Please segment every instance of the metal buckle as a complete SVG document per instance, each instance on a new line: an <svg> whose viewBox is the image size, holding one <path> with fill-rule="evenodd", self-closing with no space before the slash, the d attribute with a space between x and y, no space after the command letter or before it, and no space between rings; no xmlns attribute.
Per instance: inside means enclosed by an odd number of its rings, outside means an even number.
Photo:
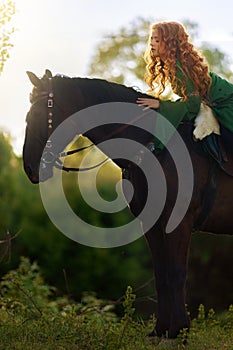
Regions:
<svg viewBox="0 0 233 350"><path fill-rule="evenodd" d="M55 162L53 161L55 161L57 157L56 156L53 152L49 152L45 151L42 156L42 162L46 164L50 164Z"/></svg>
<svg viewBox="0 0 233 350"><path fill-rule="evenodd" d="M48 99L48 107L51 108L53 107L53 100L52 99Z"/></svg>
<svg viewBox="0 0 233 350"><path fill-rule="evenodd" d="M45 148L49 148L49 150L52 146L52 142L49 138L49 140L47 140Z"/></svg>

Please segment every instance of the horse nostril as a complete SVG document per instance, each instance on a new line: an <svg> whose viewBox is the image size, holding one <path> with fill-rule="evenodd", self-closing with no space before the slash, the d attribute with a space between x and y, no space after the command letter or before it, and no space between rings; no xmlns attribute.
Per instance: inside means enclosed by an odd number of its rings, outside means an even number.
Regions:
<svg viewBox="0 0 233 350"><path fill-rule="evenodd" d="M25 172L30 180L33 184L37 184L39 181L38 176L34 173L33 172L30 166L24 166L24 168Z"/></svg>
<svg viewBox="0 0 233 350"><path fill-rule="evenodd" d="M29 178L32 174L32 172L30 167L25 165L24 163L24 168L25 172Z"/></svg>
<svg viewBox="0 0 233 350"><path fill-rule="evenodd" d="M32 177L31 175L30 180L33 184L38 184L39 183L39 179L37 177L33 176Z"/></svg>

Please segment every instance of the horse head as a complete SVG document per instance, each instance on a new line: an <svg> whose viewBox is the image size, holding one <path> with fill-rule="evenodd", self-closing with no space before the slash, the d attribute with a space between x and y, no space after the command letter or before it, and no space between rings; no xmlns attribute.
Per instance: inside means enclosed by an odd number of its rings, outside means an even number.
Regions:
<svg viewBox="0 0 233 350"><path fill-rule="evenodd" d="M48 119L47 114L49 94L49 82L52 78L52 75L50 71L46 70L44 75L40 80L35 74L31 72L26 72L33 86L33 89L30 95L30 99L31 105L29 112L27 113L26 120L27 125L26 128L24 145L23 150L23 156L24 168L27 175L32 183L39 183L39 177L40 163L44 148L48 139L48 125L47 127ZM42 178L46 179L52 176L52 167L45 165Z"/></svg>
<svg viewBox="0 0 233 350"><path fill-rule="evenodd" d="M52 79L52 73L48 70L46 70L44 75L42 78L38 78L33 72L27 72L28 77L33 85L33 89L30 98L31 106L29 111L27 114L26 119L27 127L26 125L25 139L23 149L23 156L24 168L27 175L32 183L37 183L40 181L44 181L53 176L53 162L55 159L55 155L50 138L51 135L54 129L57 125L57 120L59 120L59 114L62 114L62 111L54 101L54 95ZM57 118L53 118L55 114Z"/></svg>

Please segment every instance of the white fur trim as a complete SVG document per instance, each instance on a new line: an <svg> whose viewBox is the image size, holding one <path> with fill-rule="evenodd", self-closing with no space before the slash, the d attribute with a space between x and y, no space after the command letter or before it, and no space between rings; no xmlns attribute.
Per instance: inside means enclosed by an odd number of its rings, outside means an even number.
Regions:
<svg viewBox="0 0 233 350"><path fill-rule="evenodd" d="M200 140L201 140L205 137L213 133L220 135L220 129L219 124L213 113L211 108L206 105L202 103L200 107L200 110L194 122L195 128L193 132L195 139Z"/></svg>

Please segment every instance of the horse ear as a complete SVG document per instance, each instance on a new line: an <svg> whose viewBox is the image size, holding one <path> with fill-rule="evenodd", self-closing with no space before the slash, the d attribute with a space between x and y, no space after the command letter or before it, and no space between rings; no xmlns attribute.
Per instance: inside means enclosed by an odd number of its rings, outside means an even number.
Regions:
<svg viewBox="0 0 233 350"><path fill-rule="evenodd" d="M46 69L45 72L45 74L48 78L52 78L52 74L50 70Z"/></svg>
<svg viewBox="0 0 233 350"><path fill-rule="evenodd" d="M31 82L36 88L41 89L42 87L42 85L41 80L33 73L28 71L26 72Z"/></svg>

